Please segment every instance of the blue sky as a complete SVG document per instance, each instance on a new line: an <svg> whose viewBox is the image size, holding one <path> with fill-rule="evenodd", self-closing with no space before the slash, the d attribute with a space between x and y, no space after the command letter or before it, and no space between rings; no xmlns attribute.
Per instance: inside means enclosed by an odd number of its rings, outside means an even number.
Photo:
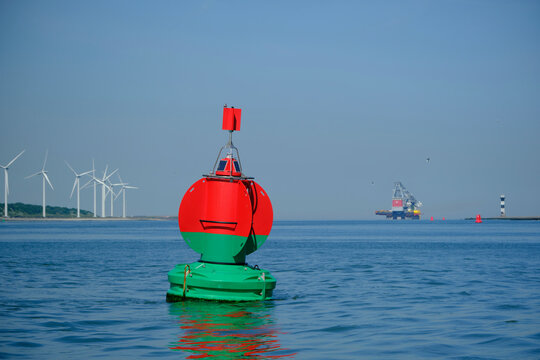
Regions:
<svg viewBox="0 0 540 360"><path fill-rule="evenodd" d="M336 1L263 2L259 1L0 1L0 164L4 165L22 149L27 151L10 169L10 202L41 203L41 183L37 178L23 179L41 168L45 151L49 150L48 172L56 191L47 191L48 204L75 207L75 199L69 199L73 178L64 160L80 171L88 170L94 157L99 175L107 164L119 170L123 180L141 188L128 193L128 215L175 215L183 194L191 184L211 169L218 151L228 138L221 128L222 107L224 103L243 108L242 129L233 139L240 152L245 173L256 178L270 194L277 219L375 219L374 210L390 208L393 181L401 181L423 203L425 216L460 218L480 213L486 216L498 215L499 194L506 193L508 215L539 215L540 194L537 190L540 173L540 2L534 1ZM92 191L82 192L82 208L92 210Z"/></svg>

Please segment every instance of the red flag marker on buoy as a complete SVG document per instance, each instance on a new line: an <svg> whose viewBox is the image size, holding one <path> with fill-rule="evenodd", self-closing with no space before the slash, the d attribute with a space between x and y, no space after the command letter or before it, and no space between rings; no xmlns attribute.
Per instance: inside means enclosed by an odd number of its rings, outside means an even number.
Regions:
<svg viewBox="0 0 540 360"><path fill-rule="evenodd" d="M475 223L482 223L481 215L479 214L477 214L476 218Z"/></svg>

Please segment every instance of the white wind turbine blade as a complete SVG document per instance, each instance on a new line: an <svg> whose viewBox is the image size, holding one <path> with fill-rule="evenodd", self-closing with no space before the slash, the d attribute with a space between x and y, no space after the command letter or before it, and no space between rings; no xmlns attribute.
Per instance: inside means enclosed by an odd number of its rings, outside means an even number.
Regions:
<svg viewBox="0 0 540 360"><path fill-rule="evenodd" d="M71 167L67 161L65 161L66 165L70 168L68 169L71 169L72 172L77 176L77 174L73 168Z"/></svg>
<svg viewBox="0 0 540 360"><path fill-rule="evenodd" d="M88 171L82 173L76 176L80 176L78 177L82 176L92 173L92 170Z"/></svg>
<svg viewBox="0 0 540 360"><path fill-rule="evenodd" d="M54 190L54 186L53 188L52 184L49 179L47 174L45 173L47 172L42 172L43 175L48 183L52 190Z"/></svg>
<svg viewBox="0 0 540 360"><path fill-rule="evenodd" d="M81 190L85 188L94 181L94 178L93 178L85 184L80 188Z"/></svg>
<svg viewBox="0 0 540 360"><path fill-rule="evenodd" d="M102 180L104 181L108 180L111 176L119 170L120 169L117 169L115 170L111 173L105 178Z"/></svg>
<svg viewBox="0 0 540 360"><path fill-rule="evenodd" d="M76 176L73 186L72 191L70 195L70 199L72 198L74 191L76 187L77 183L79 179Z"/></svg>
<svg viewBox="0 0 540 360"><path fill-rule="evenodd" d="M23 150L4 167L7 168L11 166L17 159L18 158L26 151L24 150Z"/></svg>
<svg viewBox="0 0 540 360"><path fill-rule="evenodd" d="M105 180L108 168L108 163L106 166L102 180L103 181L107 180L106 179Z"/></svg>
<svg viewBox="0 0 540 360"><path fill-rule="evenodd" d="M102 185L103 185L107 186L108 185L103 182L104 181L99 180L101 179L93 178L93 182L94 181Z"/></svg>
<svg viewBox="0 0 540 360"><path fill-rule="evenodd" d="M113 198L114 196L114 191L113 193L112 187L107 184L104 183L105 189L106 189L105 196L106 197L110 194L112 193Z"/></svg>
<svg viewBox="0 0 540 360"><path fill-rule="evenodd" d="M124 183L120 175L120 173L117 174L120 181L120 183Z"/></svg>
<svg viewBox="0 0 540 360"><path fill-rule="evenodd" d="M37 175L41 174L43 172L40 172L42 171L38 172L34 174L30 175L24 178L27 179L28 179Z"/></svg>
<svg viewBox="0 0 540 360"><path fill-rule="evenodd" d="M114 199L116 200L122 193L123 189L121 189L116 195Z"/></svg>
<svg viewBox="0 0 540 360"><path fill-rule="evenodd" d="M42 169L42 172L45 168L48 156L48 150L47 148L44 162Z"/></svg>
<svg viewBox="0 0 540 360"><path fill-rule="evenodd" d="M138 187L132 186L124 186L125 188L130 189L140 189Z"/></svg>

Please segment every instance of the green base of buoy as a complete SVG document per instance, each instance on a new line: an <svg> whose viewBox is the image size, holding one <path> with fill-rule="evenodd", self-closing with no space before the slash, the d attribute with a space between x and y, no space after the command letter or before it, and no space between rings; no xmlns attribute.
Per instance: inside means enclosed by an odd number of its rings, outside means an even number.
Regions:
<svg viewBox="0 0 540 360"><path fill-rule="evenodd" d="M175 302L182 301L189 298L196 299L231 301L245 301L262 300L271 298L274 289L276 285L276 280L268 271L247 265L221 264L217 264L205 262L195 262L190 264L177 264L168 274L168 279L170 283L170 289L168 290L166 300L169 302Z"/></svg>

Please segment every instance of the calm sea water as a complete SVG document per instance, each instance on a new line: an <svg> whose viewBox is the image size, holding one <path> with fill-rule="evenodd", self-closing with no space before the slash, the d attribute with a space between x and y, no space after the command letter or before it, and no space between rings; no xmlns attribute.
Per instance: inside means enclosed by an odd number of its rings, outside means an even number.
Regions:
<svg viewBox="0 0 540 360"><path fill-rule="evenodd" d="M540 359L540 222L516 221L486 221L482 224L466 221L415 221L276 222L268 241L263 248L248 257L248 263L270 270L277 280L274 300L249 303L223 303L194 301L172 304L166 303L167 273L176 263L196 261L198 257L181 239L175 222L133 221L108 221L104 222L0 222L0 358L49 359L68 358L151 358L192 359L209 357L223 359Z"/></svg>

